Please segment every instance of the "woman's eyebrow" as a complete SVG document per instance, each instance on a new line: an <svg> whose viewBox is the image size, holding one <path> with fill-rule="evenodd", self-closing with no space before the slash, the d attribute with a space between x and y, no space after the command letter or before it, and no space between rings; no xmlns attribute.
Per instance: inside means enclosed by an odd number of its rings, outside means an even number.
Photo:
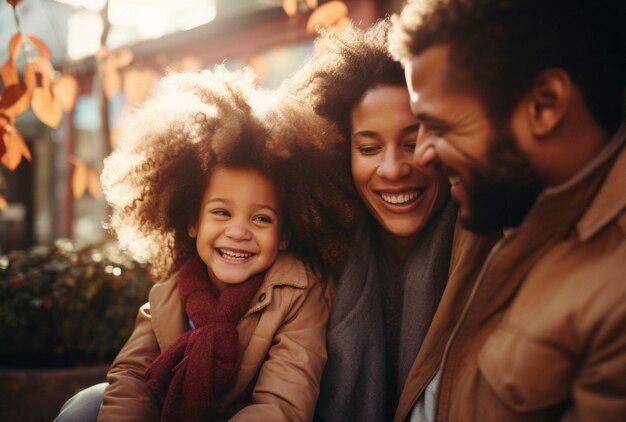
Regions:
<svg viewBox="0 0 626 422"><path fill-rule="evenodd" d="M371 138L379 138L379 134L377 132L369 130L362 130L360 131L354 132L352 136L354 137L357 136L361 136Z"/></svg>
<svg viewBox="0 0 626 422"><path fill-rule="evenodd" d="M403 133L412 133L419 130L420 125L421 124L417 122L404 128L402 130Z"/></svg>

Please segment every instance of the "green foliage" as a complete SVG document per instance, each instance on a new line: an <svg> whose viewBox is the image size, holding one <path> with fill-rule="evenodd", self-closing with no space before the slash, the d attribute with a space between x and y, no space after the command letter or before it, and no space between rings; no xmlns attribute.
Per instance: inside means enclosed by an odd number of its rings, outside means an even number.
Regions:
<svg viewBox="0 0 626 422"><path fill-rule="evenodd" d="M138 308L147 301L149 289L152 285L147 266L136 262L120 251L115 243L90 245L78 248L67 240L58 240L52 246L36 247L27 251L14 251L0 258L0 365L11 366L70 366L110 361L122 347L132 331Z"/></svg>

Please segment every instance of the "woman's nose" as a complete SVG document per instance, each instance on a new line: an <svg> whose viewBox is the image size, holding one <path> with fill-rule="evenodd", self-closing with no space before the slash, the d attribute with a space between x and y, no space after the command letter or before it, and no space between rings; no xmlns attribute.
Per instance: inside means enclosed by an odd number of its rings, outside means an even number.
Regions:
<svg viewBox="0 0 626 422"><path fill-rule="evenodd" d="M228 225L225 229L224 234L231 239L239 241L244 240L251 240L251 233L249 229L246 224L233 222L233 223Z"/></svg>
<svg viewBox="0 0 626 422"><path fill-rule="evenodd" d="M378 166L377 171L378 176L391 180L395 180L410 174L411 164L400 157L393 150L389 150L384 153L383 160Z"/></svg>

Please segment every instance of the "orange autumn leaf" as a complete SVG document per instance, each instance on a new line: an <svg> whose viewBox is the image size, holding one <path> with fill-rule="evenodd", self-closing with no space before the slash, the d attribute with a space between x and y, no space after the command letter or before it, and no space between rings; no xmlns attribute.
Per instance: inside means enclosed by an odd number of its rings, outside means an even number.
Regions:
<svg viewBox="0 0 626 422"><path fill-rule="evenodd" d="M4 155L7 149L5 144L4 137L4 133L3 131L4 129L0 127L0 159Z"/></svg>
<svg viewBox="0 0 626 422"><path fill-rule="evenodd" d="M114 62L116 68L120 69L126 67L132 63L134 56L133 52L128 48L121 48L116 50L111 53L111 57Z"/></svg>
<svg viewBox="0 0 626 422"><path fill-rule="evenodd" d="M42 74L45 79L44 83L49 82L52 78L54 74L54 68L50 60L44 57L34 57L31 61L31 65L35 71Z"/></svg>
<svg viewBox="0 0 626 422"><path fill-rule="evenodd" d="M105 59L105 60L99 63L99 70L100 76L102 80L104 93L106 98L110 101L121 90L122 86L122 80L118 70L112 60Z"/></svg>
<svg viewBox="0 0 626 422"><path fill-rule="evenodd" d="M31 65L35 73L36 79L35 87L32 93L31 104L32 111L39 120L50 127L56 128L62 120L62 111L61 106L57 100L53 96L51 84L51 80L54 70L49 60L41 57L37 57L32 60Z"/></svg>
<svg viewBox="0 0 626 422"><path fill-rule="evenodd" d="M345 16L341 18L333 25L335 29L340 32L346 29L350 24L351 20L348 16Z"/></svg>
<svg viewBox="0 0 626 422"><path fill-rule="evenodd" d="M13 84L6 84L0 100L0 108L4 113L15 117L23 113L29 109L31 102L32 92L36 83L36 77L31 65L28 65L25 70L23 82L19 81L19 74L17 83ZM15 75L9 75L13 70L3 67L3 80L6 72L9 79L14 78ZM7 65L7 67L11 67L11 65Z"/></svg>
<svg viewBox="0 0 626 422"><path fill-rule="evenodd" d="M87 168L84 163L77 159L72 160L75 167L72 176L71 183L73 195L75 199L82 197L87 187Z"/></svg>
<svg viewBox="0 0 626 422"><path fill-rule="evenodd" d="M98 176L93 169L89 168L87 171L87 189L90 194L94 198L99 198L100 194L100 184Z"/></svg>
<svg viewBox="0 0 626 422"><path fill-rule="evenodd" d="M56 128L62 120L62 110L60 105L54 98L49 85L47 86L37 86L34 90L32 94L31 104L32 110L36 117L43 123L52 128Z"/></svg>
<svg viewBox="0 0 626 422"><path fill-rule="evenodd" d="M112 128L111 129L109 135L109 141L111 146L116 146L119 139L120 133L119 123Z"/></svg>
<svg viewBox="0 0 626 422"><path fill-rule="evenodd" d="M9 52L10 56L14 61L17 59L22 42L22 34L18 32L11 37L9 44Z"/></svg>
<svg viewBox="0 0 626 422"><path fill-rule="evenodd" d="M287 16L291 17L296 15L298 8L298 1L300 0L282 0L282 5L283 9Z"/></svg>
<svg viewBox="0 0 626 422"><path fill-rule="evenodd" d="M1 161L8 169L12 171L16 169L21 162L22 158L25 158L29 161L33 160L31 154L23 138L13 125L7 124L2 124L0 127L1 138L4 143L6 150L2 156ZM1 123L4 119L0 119Z"/></svg>
<svg viewBox="0 0 626 422"><path fill-rule="evenodd" d="M179 72L195 72L200 70L204 67L201 59L193 55L189 55L173 62L166 66L168 71Z"/></svg>
<svg viewBox="0 0 626 422"><path fill-rule="evenodd" d="M4 210L8 208L8 204L6 199L2 196L0 196L0 210Z"/></svg>
<svg viewBox="0 0 626 422"><path fill-rule="evenodd" d="M257 54L252 57L248 63L249 66L253 69L255 74L260 82L264 81L267 76L267 68L266 61L262 55Z"/></svg>
<svg viewBox="0 0 626 422"><path fill-rule="evenodd" d="M312 13L307 22L306 29L308 33L314 33L319 29L325 27L331 27L335 25L343 18L348 16L348 9L345 3L341 1L331 1L320 6Z"/></svg>
<svg viewBox="0 0 626 422"><path fill-rule="evenodd" d="M0 101L0 109L5 110L6 114L15 115L20 114L29 107L22 107L21 105L15 106L25 92L25 87L20 81L19 72L15 63L10 57L4 63L0 72L4 87ZM19 110L19 114L15 112Z"/></svg>
<svg viewBox="0 0 626 422"><path fill-rule="evenodd" d="M20 100L22 99L25 92L25 88L20 84L16 84L14 85L8 86L3 90L2 95L0 99L0 109L5 113L14 116L21 114L16 111L25 111L23 106Z"/></svg>
<svg viewBox="0 0 626 422"><path fill-rule="evenodd" d="M18 69L13 60L10 58L5 61L0 71L3 83L5 87L12 85L18 84L20 80L19 77L19 73Z"/></svg>
<svg viewBox="0 0 626 422"><path fill-rule="evenodd" d="M29 34L24 35L37 50L41 56L49 60L51 59L51 55L48 48L47 47L43 41L37 37L34 36Z"/></svg>
<svg viewBox="0 0 626 422"><path fill-rule="evenodd" d="M154 86L158 81L160 77L158 73L151 68L147 67L145 68L133 68L125 70L124 79L124 92L129 101L136 105L143 103Z"/></svg>
<svg viewBox="0 0 626 422"><path fill-rule="evenodd" d="M52 90L54 97L58 102L63 112L68 112L72 110L75 104L78 93L78 83L72 75L64 74L61 77L52 83Z"/></svg>

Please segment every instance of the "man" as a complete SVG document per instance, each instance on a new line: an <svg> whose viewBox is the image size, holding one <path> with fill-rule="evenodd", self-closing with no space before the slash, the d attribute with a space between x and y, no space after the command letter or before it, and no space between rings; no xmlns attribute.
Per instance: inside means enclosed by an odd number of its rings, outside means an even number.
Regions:
<svg viewBox="0 0 626 422"><path fill-rule="evenodd" d="M495 246L484 265L465 308L447 337L445 350L430 367L427 358L418 359L410 372L395 420L529 421L548 420L626 420L626 147L626 126L623 122L626 84L626 18L623 0L411 0L395 23L389 49L404 64L413 112L421 123L415 154L417 164L434 166L447 174L465 226L477 232L504 230L504 238Z"/></svg>

